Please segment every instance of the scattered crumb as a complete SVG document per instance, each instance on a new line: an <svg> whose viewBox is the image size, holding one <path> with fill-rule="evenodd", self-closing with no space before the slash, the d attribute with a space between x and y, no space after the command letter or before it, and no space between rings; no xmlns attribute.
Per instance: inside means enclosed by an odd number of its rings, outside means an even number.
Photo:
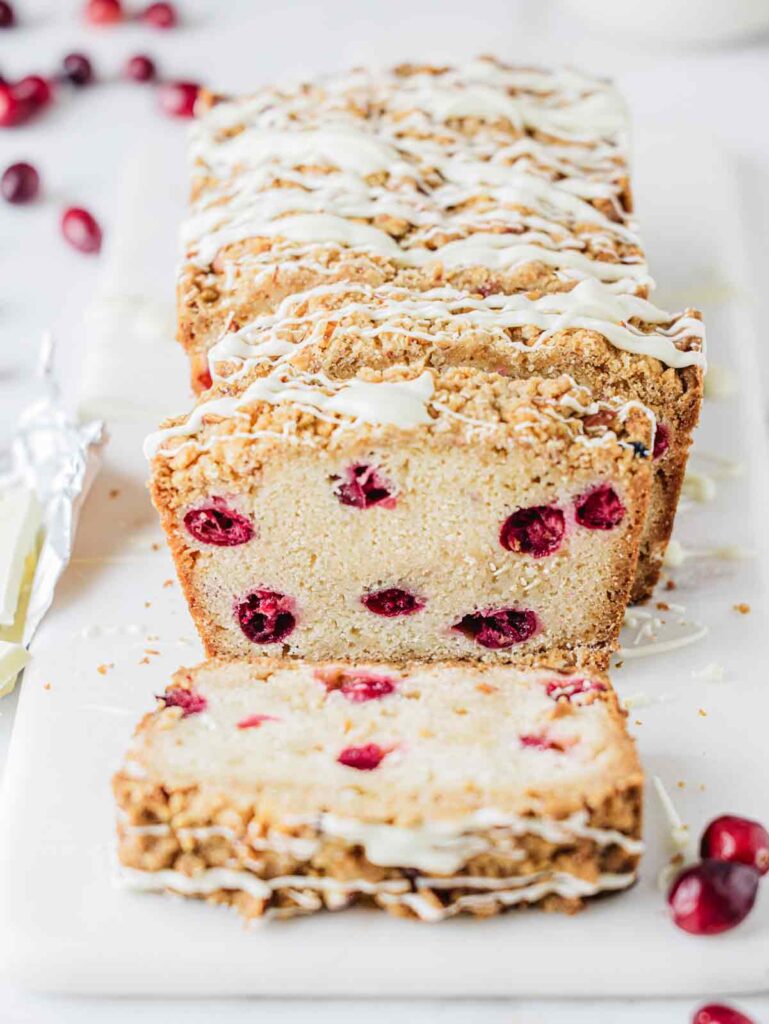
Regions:
<svg viewBox="0 0 769 1024"><path fill-rule="evenodd" d="M110 499L114 499L118 497L121 491L117 488L113 488L109 490L108 495Z"/></svg>
<svg viewBox="0 0 769 1024"><path fill-rule="evenodd" d="M619 669L623 667L624 663L624 661L620 660L615 663L614 667L615 669Z"/></svg>
<svg viewBox="0 0 769 1024"><path fill-rule="evenodd" d="M706 788L706 785L704 784L700 784L699 787L698 786L700 792L705 792Z"/></svg>
<svg viewBox="0 0 769 1024"><path fill-rule="evenodd" d="M665 584L664 590L668 591L672 591L676 589L677 585L673 579L668 579Z"/></svg>
<svg viewBox="0 0 769 1024"><path fill-rule="evenodd" d="M97 666L97 672L101 675L105 675L110 669L114 668L114 663L104 663Z"/></svg>
<svg viewBox="0 0 769 1024"><path fill-rule="evenodd" d="M743 615L746 615L750 613L751 609L750 605L746 603L738 603L733 606L734 610Z"/></svg>
<svg viewBox="0 0 769 1024"><path fill-rule="evenodd" d="M151 602L149 601L145 601L144 606L146 608L150 608L151 606Z"/></svg>
<svg viewBox="0 0 769 1024"><path fill-rule="evenodd" d="M140 665L146 664L150 664L150 658L146 656L145 657L141 659L138 663Z"/></svg>
<svg viewBox="0 0 769 1024"><path fill-rule="evenodd" d="M165 580L163 584L163 588L167 588L172 587L174 582L173 579L168 578L170 579Z"/></svg>
<svg viewBox="0 0 769 1024"><path fill-rule="evenodd" d="M699 716L703 717L707 717L707 713L704 709L700 708L698 711Z"/></svg>
<svg viewBox="0 0 769 1024"><path fill-rule="evenodd" d="M151 545L151 550L156 551L160 551L161 547L160 543L154 541Z"/></svg>
<svg viewBox="0 0 769 1024"><path fill-rule="evenodd" d="M659 601L656 605L656 609L664 611L670 611L670 605L663 601Z"/></svg>
<svg viewBox="0 0 769 1024"><path fill-rule="evenodd" d="M159 656L161 652L160 651L156 649L147 648L143 650L146 655L152 655Z"/></svg>
<svg viewBox="0 0 769 1024"><path fill-rule="evenodd" d="M51 690L52 686L52 684L48 681L43 684L43 689L46 690Z"/></svg>
<svg viewBox="0 0 769 1024"><path fill-rule="evenodd" d="M684 780L679 780L677 783L677 787L682 790L686 788L686 784Z"/></svg>
<svg viewBox="0 0 769 1024"><path fill-rule="evenodd" d="M644 723L640 720L635 720L634 723L637 726L642 726L643 724Z"/></svg>

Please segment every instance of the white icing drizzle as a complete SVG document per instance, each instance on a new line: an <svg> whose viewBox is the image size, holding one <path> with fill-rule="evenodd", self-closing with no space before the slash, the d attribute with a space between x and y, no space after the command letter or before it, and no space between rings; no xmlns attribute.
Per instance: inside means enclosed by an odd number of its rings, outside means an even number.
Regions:
<svg viewBox="0 0 769 1024"><path fill-rule="evenodd" d="M628 887L635 881L635 873L602 873L592 882L563 872L543 873L498 879L476 876L459 876L455 878L418 878L418 889L443 888L479 888L482 892L460 895L445 907L438 906L418 892L410 892L407 879L392 879L373 882L363 879L339 880L328 877L306 876L282 876L264 880L246 871L224 868L209 868L190 876L176 870L142 871L120 865L115 875L116 884L122 888L141 891L170 890L187 896L209 896L221 890L242 891L258 899L267 900L277 891L285 891L303 909L315 910L320 908L320 901L300 899L300 890L313 890L333 895L332 905L341 905L341 898L359 894L374 895L381 904L402 904L413 910L421 920L429 921L440 920L466 910L497 902L509 907L521 902L535 902L552 893L567 898L580 898Z"/></svg>
<svg viewBox="0 0 769 1024"><path fill-rule="evenodd" d="M322 338L373 338L388 332L439 343L457 339L458 330L469 328L487 332L515 350L530 352L559 331L582 328L602 335L614 346L625 351L650 356L676 368L704 364L704 352L696 347L679 348L681 340L704 339L703 322L693 317L666 313L640 297L615 293L598 281L587 279L570 291L545 295L533 300L524 294L472 297L449 287L414 294L390 286L374 289L364 285L336 284L317 286L283 300L274 313L260 316L236 331L226 331L208 354L214 378L219 362L240 363L242 372L261 362L281 362ZM507 328L537 327L541 332L533 343L510 341ZM318 308L312 305L317 300L332 299L343 295L346 300L341 308ZM672 324L647 334L629 322L634 318L653 325ZM357 315L373 322L370 326L353 320Z"/></svg>

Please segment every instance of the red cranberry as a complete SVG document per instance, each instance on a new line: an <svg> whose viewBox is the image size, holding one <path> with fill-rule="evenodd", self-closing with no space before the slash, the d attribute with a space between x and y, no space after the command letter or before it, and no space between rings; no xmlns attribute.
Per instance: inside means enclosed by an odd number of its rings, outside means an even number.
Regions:
<svg viewBox="0 0 769 1024"><path fill-rule="evenodd" d="M74 207L66 209L61 222L62 233L71 246L83 253L98 253L101 247L102 237L101 228L93 216L85 209Z"/></svg>
<svg viewBox="0 0 769 1024"><path fill-rule="evenodd" d="M292 632L296 626L295 605L292 599L279 593L267 590L255 590L236 606L236 614L241 630L250 641L261 644L268 644L280 642Z"/></svg>
<svg viewBox="0 0 769 1024"><path fill-rule="evenodd" d="M212 386L213 380L209 369L206 369L199 372L196 377L195 381L200 391L208 390Z"/></svg>
<svg viewBox="0 0 769 1024"><path fill-rule="evenodd" d="M142 21L154 27L164 29L175 27L178 21L177 13L175 7L171 3L163 2L151 3L140 15Z"/></svg>
<svg viewBox="0 0 769 1024"><path fill-rule="evenodd" d="M205 697L193 690L180 687L175 687L168 690L164 694L157 697L164 702L166 707L177 707L182 709L184 717L203 712L207 706L207 701Z"/></svg>
<svg viewBox="0 0 769 1024"><path fill-rule="evenodd" d="M64 57L62 64L63 70L63 77L75 86L82 87L92 82L94 78L94 74L92 65L89 59L84 54L78 53L70 53Z"/></svg>
<svg viewBox="0 0 769 1024"><path fill-rule="evenodd" d="M339 692L348 700L353 703L360 703L372 700L378 700L395 692L396 684L391 678L360 672L345 676L338 688Z"/></svg>
<svg viewBox="0 0 769 1024"><path fill-rule="evenodd" d="M625 514L625 509L619 497L613 488L608 485L602 485L578 499L576 505L576 519L579 524L589 529L598 530L608 530L617 526L622 520Z"/></svg>
<svg viewBox="0 0 769 1024"><path fill-rule="evenodd" d="M709 1004L698 1009L692 1019L692 1024L755 1024L752 1020L737 1010L723 1004Z"/></svg>
<svg viewBox="0 0 769 1024"><path fill-rule="evenodd" d="M50 84L46 79L38 75L28 75L13 85L12 91L15 98L29 105L31 109L38 109L48 104L52 98L52 92Z"/></svg>
<svg viewBox="0 0 769 1024"><path fill-rule="evenodd" d="M549 681L546 685L546 694L554 700L565 700L570 703L580 703L578 698L594 691L602 691L606 688L600 682L582 679L556 679Z"/></svg>
<svg viewBox="0 0 769 1024"><path fill-rule="evenodd" d="M32 112L32 107L29 102L17 97L12 87L6 84L0 84L0 127L11 127L19 124L26 120Z"/></svg>
<svg viewBox="0 0 769 1024"><path fill-rule="evenodd" d="M15 23L15 17L12 5L5 0L0 0L0 28L11 28Z"/></svg>
<svg viewBox="0 0 769 1024"><path fill-rule="evenodd" d="M182 118L193 118L195 104L200 87L197 83L177 81L163 83L158 88L158 101L162 110L170 116Z"/></svg>
<svg viewBox="0 0 769 1024"><path fill-rule="evenodd" d="M253 714L248 716L237 723L237 728L241 730L254 728L258 728L265 722L271 721L274 722L280 720L274 716L263 714Z"/></svg>
<svg viewBox="0 0 769 1024"><path fill-rule="evenodd" d="M85 20L93 25L104 25L117 23L123 19L123 12L120 0L88 0L85 6L84 13Z"/></svg>
<svg viewBox="0 0 769 1024"><path fill-rule="evenodd" d="M361 602L368 610L374 614L386 617L393 617L414 614L425 607L424 600L405 590L398 588L388 588L364 594L361 598Z"/></svg>
<svg viewBox="0 0 769 1024"><path fill-rule="evenodd" d="M32 165L22 162L10 165L4 172L0 181L0 192L5 200L10 203L19 204L29 202L37 196L39 189L39 176L37 171Z"/></svg>
<svg viewBox="0 0 769 1024"><path fill-rule="evenodd" d="M500 609L490 609L465 615L452 629L475 641L482 646L491 649L503 649L525 641L535 635L539 627L538 619L534 611L523 609L504 608Z"/></svg>
<svg viewBox="0 0 769 1024"><path fill-rule="evenodd" d="M375 743L371 743L361 746L353 746L345 748L338 756L337 761L341 764L359 770L369 771L377 768L388 752Z"/></svg>
<svg viewBox="0 0 769 1024"><path fill-rule="evenodd" d="M519 737L521 745L525 747L544 751L549 750L557 751L562 753L565 749L562 743L551 738L544 734L526 734Z"/></svg>
<svg viewBox="0 0 769 1024"><path fill-rule="evenodd" d="M700 854L703 858L742 863L755 868L761 875L765 875L769 869L769 832L757 821L730 815L724 815L713 820L707 827L701 839Z"/></svg>
<svg viewBox="0 0 769 1024"><path fill-rule="evenodd" d="M658 423L656 427L653 449L653 459L659 459L667 452L670 442L670 432L668 427L664 424Z"/></svg>
<svg viewBox="0 0 769 1024"><path fill-rule="evenodd" d="M535 558L541 558L553 554L561 545L565 530L565 520L563 512L558 507L546 506L538 506L519 509L510 515L503 524L500 533L500 543L506 550L530 555Z"/></svg>
<svg viewBox="0 0 769 1024"><path fill-rule="evenodd" d="M156 76L156 66L152 59L145 55L136 55L127 60L124 70L125 77L134 81L141 82L152 81Z"/></svg>
<svg viewBox="0 0 769 1024"><path fill-rule="evenodd" d="M668 896L668 901L675 924L689 933L699 935L714 935L730 929L740 924L751 910L755 901L760 876L756 870L743 864L714 860L706 860L683 871L673 883Z"/></svg>
<svg viewBox="0 0 769 1024"><path fill-rule="evenodd" d="M214 499L212 504L188 511L184 517L184 524L189 533L201 543L225 547L241 545L248 542L254 535L253 525L247 517L231 509L221 499Z"/></svg>
<svg viewBox="0 0 769 1024"><path fill-rule="evenodd" d="M334 493L343 505L364 509L377 505L390 509L395 507L396 501L392 494L392 485L384 479L375 467L365 464L357 464L347 468L345 472L345 479L336 488ZM332 477L334 481L339 477Z"/></svg>

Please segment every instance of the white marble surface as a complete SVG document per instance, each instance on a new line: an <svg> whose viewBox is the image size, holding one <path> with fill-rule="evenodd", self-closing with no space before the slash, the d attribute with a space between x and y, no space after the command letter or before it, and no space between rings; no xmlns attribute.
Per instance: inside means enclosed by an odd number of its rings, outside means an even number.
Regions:
<svg viewBox="0 0 769 1024"><path fill-rule="evenodd" d="M171 76L196 77L226 88L241 88L278 75L358 63L387 62L409 56L440 59L493 51L503 56L533 62L571 62L615 75L631 101L637 132L665 131L694 124L708 131L737 160L749 227L755 279L744 284L764 307L769 248L769 135L764 108L769 89L769 39L723 50L689 50L677 38L660 45L600 36L547 0L489 0L481 7L458 2L330 0L323 4L283 3L279 10L254 0L179 2L188 24L174 33L159 34L133 25L109 30L85 29L76 16L79 2L15 0L25 26L0 37L0 71L8 77L51 68L65 51L79 49L92 54L102 74L114 73L126 56L138 51L152 53ZM63 204L87 204L109 230L116 178L137 137L156 132L176 132L183 153L182 130L155 113L149 88L111 83L67 99L32 125L0 134L0 166L21 158L38 163L46 185L45 199L31 209L0 208L0 431L6 434L24 400L26 380L41 331L52 328L58 339L63 375L73 381L80 370L83 310L100 274L99 261L67 250L58 235L58 213ZM257 1012L266 1021L346 1024L352 1021L471 1021L562 1024L689 1021L692 1003L450 1003L434 1001L414 1003L227 1002L203 1003L55 999L25 994L0 983L0 1020L12 1022L121 1022L141 1016L146 1022L250 1021ZM13 722L14 698L0 704L0 755L4 753ZM758 1021L769 1021L769 1000L753 999L740 1003Z"/></svg>

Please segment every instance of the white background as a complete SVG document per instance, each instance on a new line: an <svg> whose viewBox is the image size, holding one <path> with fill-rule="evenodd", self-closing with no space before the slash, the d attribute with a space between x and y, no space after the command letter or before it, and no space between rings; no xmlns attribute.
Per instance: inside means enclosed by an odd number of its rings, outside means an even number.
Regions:
<svg viewBox="0 0 769 1024"><path fill-rule="evenodd" d="M699 129L716 139L735 161L751 234L749 243L755 277L744 286L756 296L756 314L764 307L769 249L769 37L717 48L696 48L686 42L703 23L706 4L671 0L657 12L655 2L646 4L650 21L660 26L666 8L691 8L690 24L661 40L588 28L554 0L495 0L431 3L408 0L269 4L246 0L180 0L186 24L175 32L161 33L132 25L100 30L84 28L78 16L80 3L15 1L23 21L17 30L0 34L0 73L9 78L54 69L62 54L76 48L92 55L102 78L115 78L123 60L134 52L152 53L169 76L195 78L224 89L245 89L261 80L361 63L385 63L407 58L438 60L491 52L512 60L533 63L570 63L615 77L631 103L636 133ZM159 132L177 134L179 159L183 158L183 128L156 114L151 87L110 82L62 97L56 107L28 126L0 133L0 167L21 158L38 164L45 183L45 198L33 207L0 210L0 437L6 436L23 401L40 333L49 328L57 337L62 375L74 385L82 362L82 313L97 283L101 262L67 250L57 231L62 206L86 204L108 229L121 166L140 142ZM618 1024L689 1021L692 1003L634 1004L389 1003L163 1003L45 998L18 992L9 981L0 991L0 1019L4 1022L104 1022L118 1024L141 1016L146 1023L261 1020L286 1024L313 1019L314 1024L387 1021L488 1022L492 1024ZM14 698L0 706L0 746L4 752L12 723ZM753 999L740 1004L759 1021L769 1021L769 1000ZM173 288L173 266L168 267L168 291ZM626 0L628 14L640 5ZM739 2L728 4L736 19Z"/></svg>

